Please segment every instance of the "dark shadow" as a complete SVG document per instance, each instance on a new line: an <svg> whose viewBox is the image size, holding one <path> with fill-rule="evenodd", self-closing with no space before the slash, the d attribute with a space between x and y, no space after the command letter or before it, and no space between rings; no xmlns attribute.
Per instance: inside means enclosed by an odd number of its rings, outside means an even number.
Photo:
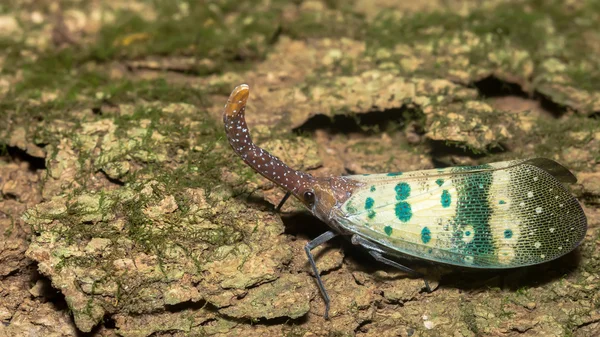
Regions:
<svg viewBox="0 0 600 337"><path fill-rule="evenodd" d="M478 91L480 95L486 98L494 97L515 96L528 99L538 100L542 108L550 113L553 117L558 118L565 114L567 111L567 107L554 101L549 97L537 91L534 92L532 96L525 92L519 84L505 81L500 79L493 75L491 75L483 79L475 82L472 84Z"/></svg>
<svg viewBox="0 0 600 337"><path fill-rule="evenodd" d="M169 312L174 313L186 310L198 310L206 308L208 309L212 309L212 305L211 307L205 300L201 300L196 302L192 301L187 301L179 303L172 305L165 305L165 311Z"/></svg>
<svg viewBox="0 0 600 337"><path fill-rule="evenodd" d="M103 324L105 328L110 329L116 329L116 322L111 316L107 314L104 318L103 320Z"/></svg>
<svg viewBox="0 0 600 337"><path fill-rule="evenodd" d="M75 327L75 323L74 318L67 303L66 298L61 291L53 287L50 279L40 274L37 270L37 263L33 263L30 267L35 268L31 273L31 277L30 280L33 285L37 282L41 282L40 295L39 300L52 304L56 312L66 312L69 316L70 324ZM102 324L98 324L89 332L83 332L77 329L77 337L91 337L96 335Z"/></svg>
<svg viewBox="0 0 600 337"><path fill-rule="evenodd" d="M438 169L450 167L451 165L438 159L439 158L432 157L432 162L435 168L440 168Z"/></svg>
<svg viewBox="0 0 600 337"><path fill-rule="evenodd" d="M107 179L109 182L122 187L123 186L125 186L125 182L115 178L110 177L104 170L100 170L100 171L106 180Z"/></svg>
<svg viewBox="0 0 600 337"><path fill-rule="evenodd" d="M231 316L224 314L218 314L221 316L227 318L227 320L243 324L262 325L266 326L277 325L281 325L294 326L303 324L308 321L308 313L300 317L293 319L289 317L277 317L268 319L266 318L250 319L252 318L240 318ZM200 325L206 325L215 320L210 320Z"/></svg>
<svg viewBox="0 0 600 337"><path fill-rule="evenodd" d="M265 199L254 192L259 190L251 191L247 191L242 188L242 190L238 189L234 189L235 194L234 198L244 202L251 207L255 207L263 211L270 211L275 212L275 206Z"/></svg>
<svg viewBox="0 0 600 337"><path fill-rule="evenodd" d="M512 96L516 96L524 98L529 98L529 95L524 91L522 89L521 85L505 81L502 80L493 75L487 77L473 83L473 85L478 91L480 95L487 98L492 97Z"/></svg>
<svg viewBox="0 0 600 337"><path fill-rule="evenodd" d="M581 258L580 252L578 249L557 259L546 263L531 266L507 269L501 269L481 270L469 268L463 268L457 267L455 271L443 277L443 282L444 286L469 291L482 290L482 288L497 287L511 291L518 291L518 289L542 286L570 274L576 270Z"/></svg>
<svg viewBox="0 0 600 337"><path fill-rule="evenodd" d="M328 226L307 211L305 212L297 212L280 214L285 228L284 233L295 236L303 235L312 239L331 229Z"/></svg>
<svg viewBox="0 0 600 337"><path fill-rule="evenodd" d="M7 146L6 149L7 153L11 158L15 159L29 163L29 169L32 173L38 170L46 170L46 165L44 158L35 157L29 154L25 151L19 148L11 146Z"/></svg>
<svg viewBox="0 0 600 337"><path fill-rule="evenodd" d="M409 257L401 258L387 256L403 265L421 272L436 274L441 270L443 271L439 287L454 288L463 291L484 291L492 286L513 291L521 289L541 286L556 280L575 271L581 258L580 251L576 250L557 259L546 263L531 266L507 269L480 269L456 266ZM363 249L353 245L348 239L343 243L345 256L356 261L362 271L371 274L378 270L395 270L393 267L377 262Z"/></svg>
<svg viewBox="0 0 600 337"><path fill-rule="evenodd" d="M540 104L542 108L550 113L554 118L558 118L564 115L567 111L567 107L556 102L546 95L543 94L536 91L533 97L540 101Z"/></svg>
<svg viewBox="0 0 600 337"><path fill-rule="evenodd" d="M90 332L83 332L79 330L77 330L77 337L94 337L98 336L103 327L107 329L116 329L116 322L112 317L110 314L105 314L100 322L94 326ZM75 324L73 320L73 325Z"/></svg>
<svg viewBox="0 0 600 337"><path fill-rule="evenodd" d="M274 31L273 35L268 38L268 43L269 45L273 45L277 43L279 40L279 39L283 32L283 28L282 25L278 25L277 29Z"/></svg>
<svg viewBox="0 0 600 337"><path fill-rule="evenodd" d="M322 114L318 114L311 117L303 124L292 131L299 133L311 133L320 129L325 129L332 134L359 133L370 134L379 132L386 129L393 123L402 125L413 116L417 115L416 111L402 107L357 114L353 113L345 114L340 114L330 117Z"/></svg>
<svg viewBox="0 0 600 337"><path fill-rule="evenodd" d="M308 320L308 314L302 316L295 319L288 317L280 317L268 319L264 318L261 318L257 320L253 320L253 324L257 324L269 326L270 325L284 325L291 326L305 324Z"/></svg>
<svg viewBox="0 0 600 337"><path fill-rule="evenodd" d="M366 319L358 324L358 326L354 329L354 333L362 332L365 333L369 331L368 326L373 323L373 320L369 319Z"/></svg>
<svg viewBox="0 0 600 337"><path fill-rule="evenodd" d="M507 144L500 143L496 146L488 148L484 151L475 152L466 146L461 146L461 144L455 144L440 140L427 140L432 158L436 167L442 167L449 166L438 160L436 161L436 157L441 157L451 155L462 156L466 156L473 159L480 159L488 156L492 154L496 154L505 152L509 150Z"/></svg>
<svg viewBox="0 0 600 337"><path fill-rule="evenodd" d="M284 233L295 236L307 237L310 241L311 240L332 229L321 221L307 212L297 212L295 213L282 214L281 217L285 228ZM326 248L316 253L313 250L313 258L318 261L321 256L327 254L328 250L339 246L343 239L340 237L335 237L325 244ZM325 271L321 271L320 274L322 276L339 269L337 267ZM311 268L307 257L306 259L305 267L307 272L309 272Z"/></svg>
<svg viewBox="0 0 600 337"><path fill-rule="evenodd" d="M485 291L492 286L512 291L517 291L523 288L537 287L555 281L560 278L570 274L576 270L581 258L580 250L576 250L557 259L546 263L531 266L507 269L479 269L449 265L406 256L402 258L387 256L405 266L426 273L440 274L439 271L443 271L439 286L454 288L464 291ZM308 213L294 213L281 216L285 226L285 233L296 236L307 236L312 239L330 229L327 225ZM349 236L344 236L344 241L337 238L333 239L329 244L333 247L341 245L345 256L355 261L361 271L372 274L378 270L395 270L394 268L378 262L364 248L351 244ZM314 256L317 261L318 256Z"/></svg>
<svg viewBox="0 0 600 337"><path fill-rule="evenodd" d="M101 116L103 115L103 111L102 111L101 107L92 107L92 109L91 109L93 114L96 115Z"/></svg>
<svg viewBox="0 0 600 337"><path fill-rule="evenodd" d="M59 311L68 310L68 306L65 297L60 290L53 287L50 279L42 275L36 270L31 274L31 283L34 284L40 281L40 294L41 298L47 302L52 303L56 310Z"/></svg>

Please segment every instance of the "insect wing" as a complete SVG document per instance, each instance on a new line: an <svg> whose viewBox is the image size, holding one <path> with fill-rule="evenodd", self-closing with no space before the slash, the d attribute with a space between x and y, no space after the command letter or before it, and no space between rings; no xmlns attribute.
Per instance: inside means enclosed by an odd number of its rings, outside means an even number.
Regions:
<svg viewBox="0 0 600 337"><path fill-rule="evenodd" d="M585 216L578 202L558 180L556 176L566 178L561 180L571 181L566 169L551 160L503 162L480 166L410 172L404 174L356 176L366 186L356 191L340 208L335 220L345 229L398 252L428 260L478 268L509 268L543 263L568 253L578 245L585 235L587 224Z"/></svg>

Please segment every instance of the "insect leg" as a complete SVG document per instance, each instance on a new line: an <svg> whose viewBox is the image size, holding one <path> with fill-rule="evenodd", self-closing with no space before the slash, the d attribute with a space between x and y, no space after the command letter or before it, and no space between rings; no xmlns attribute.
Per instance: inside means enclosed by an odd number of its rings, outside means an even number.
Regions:
<svg viewBox="0 0 600 337"><path fill-rule="evenodd" d="M278 205L275 209L278 213L281 209L281 208L287 200L291 195L291 192L288 191Z"/></svg>
<svg viewBox="0 0 600 337"><path fill-rule="evenodd" d="M380 252L372 250L369 250L369 254L375 258L378 261L396 268L418 277L422 277L424 276L420 273L412 269L402 265L396 262L386 258L382 256ZM423 280L425 283L426 290L431 293L431 289L427 280L423 278Z"/></svg>
<svg viewBox="0 0 600 337"><path fill-rule="evenodd" d="M352 244L361 246L366 249L370 251L375 251L381 253L385 253L384 251L375 244L357 235L352 235L351 240Z"/></svg>
<svg viewBox="0 0 600 337"><path fill-rule="evenodd" d="M305 246L305 251L307 255L309 261L316 278L318 286L323 296L326 305L325 311L324 318L329 319L328 315L330 306L330 299L324 286L320 276L313 256L311 250L317 247L333 238L337 236L338 234L332 231L327 231L311 241Z"/></svg>
<svg viewBox="0 0 600 337"><path fill-rule="evenodd" d="M393 261L385 257L379 252L373 251L375 250L370 250L369 253L373 257L378 261L380 262L399 269L415 276L422 277L424 275L415 270L402 265L399 263L395 261ZM431 287L429 287L429 282L425 279L423 277L423 281L425 281L425 289L427 289L427 292L431 293Z"/></svg>
<svg viewBox="0 0 600 337"><path fill-rule="evenodd" d="M357 235L353 235L351 238L351 242L355 245L359 245L367 249L370 255L374 257L378 261L396 268L406 272L414 276L423 277L422 274L412 269L402 265L396 262L386 258L381 254L386 252L380 248L375 244ZM426 290L431 293L431 289L427 280L423 279L425 283Z"/></svg>

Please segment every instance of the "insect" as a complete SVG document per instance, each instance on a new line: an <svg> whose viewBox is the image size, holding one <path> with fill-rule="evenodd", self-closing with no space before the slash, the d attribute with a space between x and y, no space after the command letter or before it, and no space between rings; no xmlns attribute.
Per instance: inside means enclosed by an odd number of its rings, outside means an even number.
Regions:
<svg viewBox="0 0 600 337"><path fill-rule="evenodd" d="M349 236L352 243L363 247L378 261L415 275L421 274L389 258L407 256L452 265L475 268L496 269L520 267L543 263L557 258L575 249L584 238L587 228L587 220L579 203L561 183L576 183L576 178L569 170L552 160L543 158L498 162L484 165L380 174L327 177L318 177L290 168L279 159L253 143L245 119L245 108L249 93L248 85L240 85L233 90L225 106L223 119L228 140L234 151L252 168L288 192L277 209L292 195L301 201L311 213L328 225L331 229L306 244L305 250L325 302L325 319L329 314L330 299L319 274L311 250L339 235Z"/></svg>

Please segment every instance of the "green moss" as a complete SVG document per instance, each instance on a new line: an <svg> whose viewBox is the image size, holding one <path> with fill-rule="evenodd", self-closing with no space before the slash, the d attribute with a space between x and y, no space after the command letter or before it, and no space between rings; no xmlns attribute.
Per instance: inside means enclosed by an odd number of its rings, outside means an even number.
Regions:
<svg viewBox="0 0 600 337"><path fill-rule="evenodd" d="M239 247L249 242L249 235L264 235L260 218L241 202L255 187L246 183L257 176L235 156L226 142L221 123L205 110L217 104L211 100L213 95L227 96L233 84L223 82L201 87L159 80L134 80L108 74L112 64L156 58L183 57L200 61L178 71L198 75L242 69L264 57L278 31L299 39L310 37L349 37L367 41L369 57L382 48L393 48L399 44L432 48L433 58L447 56L448 41L454 38L466 45L473 34L482 41L466 52L469 61L476 66L488 64L489 54L502 50L526 50L536 64L548 55L566 60L566 75L580 88L598 89L598 73L590 70L589 47L580 36L582 29L592 30L598 22L592 20L592 2L570 12L555 2L528 1L524 4L503 4L493 9L478 9L465 16L443 12L410 15L398 20L386 12L369 24L344 1L326 0L327 12L302 12L296 21L279 22L285 1L275 0L269 9L252 2L227 0L207 5L192 1L178 3L162 0L147 4L160 14L154 21L130 11L118 12L114 23L104 23L96 45L82 45L41 52L11 39L0 40L5 65L1 74L21 78L0 102L0 125L26 127L28 140L46 145L48 174L41 183L51 182L58 167L52 162L64 160L58 146L69 149L75 174L56 192L64 197L65 212L42 214L34 229L33 243L47 244L44 235L62 248L56 249L57 269L73 266L116 274L113 261L145 252L158 258L147 277L116 276L112 279L99 277L87 283L94 294L115 281L118 310L135 308L154 295L153 281L177 277L181 271L168 256L173 247L181 249L181 256L190 260L192 278L201 275L206 263L230 254L240 254L240 272L249 256ZM518 143L535 144L536 155L554 157L573 148L585 149L594 131L600 129L599 120L569 115L558 120L543 117ZM129 241L127 248L106 250L101 257L77 256L92 238L104 238L120 248L124 237ZM358 67L351 59L342 58L314 73L331 72L332 76L354 74ZM462 320L475 335L480 333L473 305L468 302L460 306ZM508 305L527 300L527 292L519 290L503 302L498 317L507 319L515 316ZM351 146L352 151L381 155L386 151L379 145L358 142ZM460 108L460 113L480 117L482 126L498 124L492 115ZM421 111L405 110L402 121L414 121L425 129L425 118ZM416 71L422 74L441 74L446 64L439 62ZM117 127L114 134L101 128L84 134L83 129L109 121ZM153 211L164 199L174 197L175 210L168 212ZM287 131L260 135L259 140L296 138ZM361 125L359 117L351 115L364 133L376 134L382 131L377 125ZM92 316L102 297L90 297L83 314ZM304 90L308 96L312 84L329 85L316 75L307 79ZM385 124L385 130L392 135L405 127L404 123ZM573 315L564 331L572 332L580 321ZM201 190L206 200L199 201L188 193L189 189ZM523 70L501 57L498 67ZM195 109L178 106L171 110L166 109L169 103L190 103ZM119 176L109 176L110 165L123 167ZM588 132L590 137L571 137L570 131ZM6 154L7 138L0 140L0 155ZM594 273L595 263L588 261L581 268ZM584 256L591 256L592 245L583 245ZM303 329L291 329L289 335L305 333ZM428 148L411 147L411 151L426 152ZM441 121L440 127L453 125L451 120ZM181 4L188 6L188 14L182 13ZM385 166L392 166L394 159L391 155ZM399 56L391 55L390 62L399 61ZM117 144L111 148L106 147L111 139ZM55 99L47 99L48 93L57 94ZM349 110L335 113L350 115ZM405 145L394 140L395 147ZM440 96L453 95L441 91ZM350 310L356 313L354 302Z"/></svg>
<svg viewBox="0 0 600 337"><path fill-rule="evenodd" d="M499 61L502 70L518 74L522 74L527 64L525 61L531 60L534 66L552 56L569 62L566 73L572 77L573 86L595 90L599 87L595 46L598 42L592 37L582 38L586 33L600 31L600 25L595 15L598 5L592 1L576 8L565 9L564 3L560 1L544 1L530 0L518 5L508 2L493 6L477 8L464 15L455 12L440 10L429 12L421 12L400 18L392 11L384 11L366 28L367 54L375 56L380 60L400 64L406 55L389 53L388 57L381 58L381 48L392 49L398 45L413 47L417 45L416 56L424 59L426 63L417 69L415 73L432 76L444 76L448 70L456 67L445 64L447 57L454 58L458 55L467 57L470 64L469 68L460 67L461 71L477 71L491 66L497 69ZM514 56L505 51L526 51L520 63ZM496 60L491 60L489 55L494 55ZM427 53L418 54L430 49Z"/></svg>
<svg viewBox="0 0 600 337"><path fill-rule="evenodd" d="M24 116L23 120L49 120L57 117L66 118L65 110L89 107L90 103L110 103L131 102L139 99L199 103L202 95L189 86L168 84L164 80L146 81L135 81L111 78L106 65L112 61L135 60L149 56L186 56L199 61L195 64L191 64L187 71L199 74L241 69L249 62L262 59L278 29L277 21L280 14L282 3L277 3L271 7L259 8L252 4L229 0L207 6L195 1L174 2L165 0L158 0L147 5L157 14L155 20L142 17L137 12L127 11L116 12L114 21L103 25L94 44L73 46L40 52L18 40L4 38L0 40L0 48L5 56L1 73L5 75L16 75L18 69L21 78L2 101L0 107L0 122L4 122L6 111L16 110ZM42 97L48 93L54 93L57 98L39 103ZM232 27L226 23L225 17L235 17L236 26ZM37 101L34 107L27 103L29 99Z"/></svg>
<svg viewBox="0 0 600 337"><path fill-rule="evenodd" d="M387 148L377 143L373 143L369 141L359 141L349 146L349 149L354 150L352 151L368 154L377 154L379 155L384 154Z"/></svg>
<svg viewBox="0 0 600 337"><path fill-rule="evenodd" d="M594 134L600 127L600 120L585 117L577 115L574 115L562 120L558 124L555 120L542 118L538 120L535 128L527 134L524 140L524 144L535 143L534 151L536 156L552 158L557 154L563 154L564 158L568 160L568 153L562 153L570 148L576 148L585 149ZM575 169L582 167L586 163L571 162L569 159L569 166ZM585 137L573 137L573 133L582 133ZM600 160L600 154L593 159Z"/></svg>
<svg viewBox="0 0 600 337"><path fill-rule="evenodd" d="M290 323L282 328L282 332L283 332L285 337L301 337L306 335L309 331L308 329L302 327L297 325L294 323Z"/></svg>
<svg viewBox="0 0 600 337"><path fill-rule="evenodd" d="M570 80L570 84L578 88L590 91L600 91L600 72L597 71L597 63L588 62L584 64L579 63L575 62L570 62L567 66L566 72L565 72ZM563 101L568 101L568 98Z"/></svg>
<svg viewBox="0 0 600 337"><path fill-rule="evenodd" d="M454 12L436 10L431 12L421 12L399 19L392 12L384 11L380 15L368 29L368 43L371 48L385 47L391 48L400 43L412 43L418 41L433 41L440 38L453 36L458 33L465 32L472 32L479 36L489 38L497 43L509 41L516 46L530 50L538 50L545 41L543 37L548 35L545 25L547 19L553 22L572 19L574 15L557 9L562 7L555 4L544 3L537 1L529 1L529 4L516 6L511 3L503 3L497 6L476 9L464 16Z"/></svg>
<svg viewBox="0 0 600 337"><path fill-rule="evenodd" d="M460 307L461 317L467 326L470 331L477 335L481 332L480 331L476 321L475 309L472 303L468 302L461 302Z"/></svg>
<svg viewBox="0 0 600 337"><path fill-rule="evenodd" d="M363 17L349 11L333 12L321 11L302 12L297 20L283 23L283 32L295 39L310 38L337 38L346 37L356 39L364 37L367 26Z"/></svg>
<svg viewBox="0 0 600 337"><path fill-rule="evenodd" d="M115 24L104 26L97 44L90 50L89 58L101 61L116 59L134 59L150 55L184 55L210 59L218 63L214 66L208 68L200 62L189 71L200 74L213 72L242 57L245 60L261 58L267 45L278 28L272 23L277 21L279 10L276 6L273 10L257 11L249 4L238 6L236 1L223 1L209 6L193 1L174 2L163 0L154 2L154 8L159 14L156 20L149 20L132 11L119 11ZM236 27L228 26L223 18L229 15L236 15Z"/></svg>
<svg viewBox="0 0 600 337"><path fill-rule="evenodd" d="M8 219L10 219L10 225L6 227L3 233L2 234L5 238L9 238L13 232L15 228L15 222L13 216L9 214L7 214ZM0 201L2 200L1 198Z"/></svg>
<svg viewBox="0 0 600 337"><path fill-rule="evenodd" d="M509 319L515 316L517 313L507 308L511 305L512 301L511 300L508 296L504 296L501 301L501 305L500 312L497 314L499 318L505 318Z"/></svg>
<svg viewBox="0 0 600 337"><path fill-rule="evenodd" d="M432 27L442 27L448 32L453 32L461 29L465 24L464 18L456 14L446 12L436 11L428 13L419 13L400 19L393 13L386 11L380 13L380 14L367 29L366 36L367 47L371 50L375 50L379 48L392 48L400 43L408 43L420 40L429 40L439 38L440 34L433 34L430 32Z"/></svg>
<svg viewBox="0 0 600 337"><path fill-rule="evenodd" d="M526 287L521 287L517 289L515 293L517 294L515 295L523 296L527 297L529 295L528 292L528 288Z"/></svg>

